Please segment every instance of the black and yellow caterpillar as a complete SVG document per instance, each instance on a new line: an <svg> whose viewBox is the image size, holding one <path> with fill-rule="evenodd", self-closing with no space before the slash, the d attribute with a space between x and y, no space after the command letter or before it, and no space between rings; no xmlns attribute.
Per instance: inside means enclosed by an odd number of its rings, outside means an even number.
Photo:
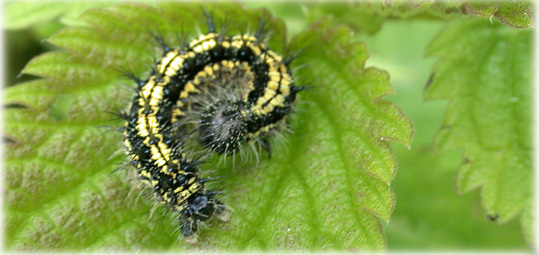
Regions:
<svg viewBox="0 0 539 255"><path fill-rule="evenodd" d="M270 49L262 40L265 28L263 18L256 34L229 36L216 32L211 16L205 13L209 29L208 33L177 49L171 49L160 39L165 54L156 64L149 78L141 80L132 76L138 86L130 108L125 115L124 143L127 155L137 170L139 179L154 191L160 201L177 213L184 241L193 243L197 241L197 225L213 216L226 220L227 214L224 204L214 197L220 192L207 190L204 183L212 178L202 179L199 172L200 162L193 154L197 146L208 152L228 155L236 152L244 144L251 141L257 142L270 151L267 139L273 132L286 127L288 115L292 112L296 94L304 88L295 86L289 65L293 57L286 59Z"/></svg>

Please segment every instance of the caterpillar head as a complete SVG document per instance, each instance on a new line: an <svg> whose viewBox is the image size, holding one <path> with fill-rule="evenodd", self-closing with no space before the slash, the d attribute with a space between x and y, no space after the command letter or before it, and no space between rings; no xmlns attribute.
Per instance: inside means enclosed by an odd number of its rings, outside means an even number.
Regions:
<svg viewBox="0 0 539 255"><path fill-rule="evenodd" d="M209 106L204 112L200 120L198 140L202 146L211 150L219 154L229 154L237 151L244 140L246 136L246 121L245 121L241 111L244 107L244 103L240 101L221 100Z"/></svg>

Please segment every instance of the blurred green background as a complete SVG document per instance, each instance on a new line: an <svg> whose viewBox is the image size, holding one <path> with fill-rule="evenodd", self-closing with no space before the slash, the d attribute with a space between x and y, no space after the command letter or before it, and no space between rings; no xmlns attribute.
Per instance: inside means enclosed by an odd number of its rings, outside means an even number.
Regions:
<svg viewBox="0 0 539 255"><path fill-rule="evenodd" d="M424 50L429 42L444 25L446 21L434 20L385 20L381 29L373 35L361 33L356 36L356 40L366 42L371 56L366 65L388 70L396 94L386 97L401 108L413 120L415 132L411 149L405 148L399 144L392 144L398 163L398 172L392 184L396 199L396 207L389 222L384 223L389 250L525 250L527 247L517 220L501 225L488 220L484 215L477 190L461 196L457 195L455 183L456 171L461 161L460 151L447 154L436 154L431 145L432 138L440 127L447 102L443 101L424 102L423 92L435 60L423 58ZM30 79L26 76L16 77L29 59L43 51L52 50L51 46L42 41L63 26L57 22L51 22L26 30L5 32L6 68L5 83L9 86ZM268 5L258 2L248 4L254 7L266 6L278 16L286 20L291 36L302 29L307 23L302 19L300 3Z"/></svg>

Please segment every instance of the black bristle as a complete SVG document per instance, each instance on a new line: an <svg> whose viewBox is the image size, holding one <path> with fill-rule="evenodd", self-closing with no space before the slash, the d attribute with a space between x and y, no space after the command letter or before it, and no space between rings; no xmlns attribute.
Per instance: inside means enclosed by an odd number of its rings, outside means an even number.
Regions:
<svg viewBox="0 0 539 255"><path fill-rule="evenodd" d="M266 30L266 24L265 15L263 12L262 15L260 19L259 26L259 27L255 35L255 38L260 41L264 41L263 38L267 31Z"/></svg>
<svg viewBox="0 0 539 255"><path fill-rule="evenodd" d="M162 33L158 32L150 32L150 34L154 39L160 46L163 50L165 54L171 50L171 49L168 44L167 45L162 35Z"/></svg>
<svg viewBox="0 0 539 255"><path fill-rule="evenodd" d="M215 27L213 20L213 15L209 13L209 12L204 6L203 8L203 12L206 19L206 21L208 28L208 33L214 33L216 32Z"/></svg>

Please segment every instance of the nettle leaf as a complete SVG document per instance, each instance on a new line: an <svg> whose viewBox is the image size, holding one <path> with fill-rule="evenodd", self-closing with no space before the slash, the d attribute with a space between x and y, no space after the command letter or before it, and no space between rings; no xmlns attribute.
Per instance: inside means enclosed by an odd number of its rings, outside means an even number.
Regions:
<svg viewBox="0 0 539 255"><path fill-rule="evenodd" d="M295 169L309 180L318 179L326 185L310 184L307 190L314 192L310 206L314 208L321 207L320 213L313 218L323 218L315 226L316 231L328 231L333 228L338 229L337 235L331 236L345 247L353 247L358 244L370 250L382 249L385 243L379 220L387 222L395 204L394 197L389 185L396 171L395 160L389 146L384 140L393 140L405 145L410 146L413 131L411 122L397 107L382 98L393 91L389 84L389 76L386 72L373 67L365 68L365 62L368 57L365 44L349 42L353 33L345 26L327 28L328 19L296 37L297 46L307 46L304 53L305 57L297 61L306 66L298 71L301 80L312 80L312 90L304 94L305 108L300 114L305 116L300 124L302 133L291 139L308 138L301 143L308 145L299 155L310 155L303 159L291 161L296 165ZM321 236L312 243L317 246ZM322 34L318 37L312 37L318 33ZM346 210L346 214L338 213Z"/></svg>
<svg viewBox="0 0 539 255"><path fill-rule="evenodd" d="M5 201L6 247L11 250L111 250L256 249L335 249L380 250L386 247L381 222L388 221L394 205L394 198L389 185L396 171L395 160L386 140L394 140L406 145L410 144L412 130L410 121L398 108L381 98L392 91L385 71L363 67L367 56L365 44L349 42L351 34L346 27L328 28L327 22L321 22L296 37L290 47L285 47L286 31L282 20L274 18L267 11L243 9L240 5L224 3L205 5L212 11L216 21L227 20L229 34L255 30L262 15L270 20L271 35L268 45L280 53L307 47L293 66L306 66L297 70L299 86L313 80L312 89L300 95L297 114L292 116L292 134L274 145L275 150L270 161L262 155L260 160L219 164L219 158L201 167L205 169L217 169L217 175L226 175L218 185L228 192L223 201L233 209L231 222L209 222L209 226L200 230L200 244L194 247L182 243L174 215L170 213L165 216L162 205L151 214L154 202L139 195L139 190L131 188L128 174L113 171L124 162L121 133L114 130L124 124L108 112L127 108L136 86L121 76L119 70L128 70L147 78L152 64L162 54L150 33L159 32L170 45L178 45L182 34L194 35L207 30L201 6L193 3L163 2L152 6L134 3L118 4L106 9L90 9L79 18L88 25L61 30L47 41L64 49L37 57L28 64L23 72L44 78L8 88L4 99L11 107L5 111L5 132L10 142L6 150L6 197Z"/></svg>
<svg viewBox="0 0 539 255"><path fill-rule="evenodd" d="M308 19L312 21L328 15L333 15L335 24L347 24L355 31L365 32L369 34L374 34L380 29L385 21L389 19L417 18L424 19L448 19L466 16L483 16L498 20L507 25L517 28L528 28L533 27L533 2L517 0L513 1L499 1L494 2L484 1L462 1L458 0L452 1L408 0L404 1L356 1L334 2L320 2L306 3L305 12Z"/></svg>
<svg viewBox="0 0 539 255"><path fill-rule="evenodd" d="M533 21L534 21L533 1L511 0L513 1L501 1L492 3L488 2L472 1L462 6L463 12L473 15L485 16L486 17L495 18L507 26L518 28L530 28L534 27Z"/></svg>
<svg viewBox="0 0 539 255"><path fill-rule="evenodd" d="M458 172L457 184L460 194L480 187L483 206L489 219L501 223L508 221L526 209L526 213L522 220L522 224L525 229L532 229L530 214L533 190L532 145L532 64L533 58L531 30L519 30L507 27L497 23L492 25L488 20L460 20L450 23L436 36L427 49L427 55L440 59L434 70L432 79L425 92L428 99L450 99L442 128L434 139L438 150L445 151L457 148L464 150L464 161ZM527 239L531 241L530 230L525 230Z"/></svg>
<svg viewBox="0 0 539 255"><path fill-rule="evenodd" d="M374 34L379 31L386 20L396 18L413 18L436 19L444 19L453 17L461 13L459 7L461 3L452 3L448 1L436 2L424 0L412 0L408 1L354 1L332 2L319 2L305 3L305 13L307 18L312 21L330 15L335 18L331 21L335 24L348 24L354 31L361 32L365 32L369 34Z"/></svg>
<svg viewBox="0 0 539 255"><path fill-rule="evenodd" d="M26 28L30 26L56 18L62 14L69 7L69 3L65 2L50 3L44 2L45 3L25 2L12 2L6 6L5 15L5 23L4 28L9 29L21 29Z"/></svg>
<svg viewBox="0 0 539 255"><path fill-rule="evenodd" d="M43 1L39 2L33 1L19 1L8 3L5 10L4 29L24 29L36 25L51 21L58 18L60 19L62 23L72 25L83 25L77 17L83 12L90 8L109 6L113 3L110 1L76 1L72 2L54 1Z"/></svg>

